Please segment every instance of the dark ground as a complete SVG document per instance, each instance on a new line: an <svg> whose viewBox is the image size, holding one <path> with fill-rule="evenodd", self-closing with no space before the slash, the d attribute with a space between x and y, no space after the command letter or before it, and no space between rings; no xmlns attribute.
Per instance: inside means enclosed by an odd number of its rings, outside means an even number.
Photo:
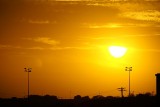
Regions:
<svg viewBox="0 0 160 107"><path fill-rule="evenodd" d="M160 100L154 96L148 96L142 95L134 97L128 97L120 98L109 96L111 97L95 96L90 99L88 96L82 97L79 95L75 96L74 99L59 99L55 96L50 96L48 95L44 96L32 95L31 97L30 95L29 101L25 98L15 98L15 97L7 99L0 99L0 107L36 107L160 107L160 105L156 105L160 103L158 100Z"/></svg>

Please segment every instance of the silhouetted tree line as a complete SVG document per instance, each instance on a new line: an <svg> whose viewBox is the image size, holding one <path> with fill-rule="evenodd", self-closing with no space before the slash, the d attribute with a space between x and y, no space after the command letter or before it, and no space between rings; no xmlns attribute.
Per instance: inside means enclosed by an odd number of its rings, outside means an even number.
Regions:
<svg viewBox="0 0 160 107"><path fill-rule="evenodd" d="M75 95L73 99L58 99L58 97L56 96L44 95L46 96L34 95L30 95L29 99L27 98L17 98L15 97L7 99L0 99L0 107L37 107L116 107L120 106L125 107L160 107L156 103L156 96L154 96L150 93L143 93L145 94L141 94L133 95L129 97L125 97L121 98L122 97L117 97L109 96L105 97L101 95L98 95L94 96L91 98L88 96Z"/></svg>

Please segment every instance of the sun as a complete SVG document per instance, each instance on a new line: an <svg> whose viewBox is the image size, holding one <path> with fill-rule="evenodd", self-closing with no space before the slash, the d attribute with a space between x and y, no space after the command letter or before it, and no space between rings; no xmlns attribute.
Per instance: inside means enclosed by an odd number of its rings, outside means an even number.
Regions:
<svg viewBox="0 0 160 107"><path fill-rule="evenodd" d="M124 56L127 50L127 48L120 46L110 46L109 49L110 54L114 57L116 58L120 58L120 57Z"/></svg>

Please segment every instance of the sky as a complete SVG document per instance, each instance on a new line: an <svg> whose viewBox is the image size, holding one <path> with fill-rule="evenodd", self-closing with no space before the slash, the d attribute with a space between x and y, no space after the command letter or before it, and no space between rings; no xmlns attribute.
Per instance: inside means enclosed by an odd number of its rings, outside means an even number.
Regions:
<svg viewBox="0 0 160 107"><path fill-rule="evenodd" d="M149 92L155 94L156 89L155 82L155 74L160 72L160 47L159 43L160 39L160 2L152 0L148 1L136 0L128 0L116 1L104 0L100 3L95 0L85 1L73 1L37 0L1 0L0 3L0 60L0 98L21 97L27 97L27 72L25 72L24 68L32 68L32 72L30 72L30 94L35 95L55 95L59 98L72 98L76 95L87 96L101 95L106 96L120 96L120 92L116 89L123 86L127 91L123 94L128 95L128 73L125 69L125 67L133 67L133 71L131 71L131 92L135 94ZM109 53L108 48L111 46L122 46L127 48L126 54L120 58L115 58Z"/></svg>

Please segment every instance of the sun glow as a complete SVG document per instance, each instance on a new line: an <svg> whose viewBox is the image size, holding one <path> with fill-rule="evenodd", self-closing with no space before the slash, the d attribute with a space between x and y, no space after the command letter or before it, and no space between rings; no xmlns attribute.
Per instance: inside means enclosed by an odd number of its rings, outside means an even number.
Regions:
<svg viewBox="0 0 160 107"><path fill-rule="evenodd" d="M116 58L120 58L120 57L124 56L125 52L126 54L127 48L119 46L110 46L109 49L110 54L114 57Z"/></svg>

